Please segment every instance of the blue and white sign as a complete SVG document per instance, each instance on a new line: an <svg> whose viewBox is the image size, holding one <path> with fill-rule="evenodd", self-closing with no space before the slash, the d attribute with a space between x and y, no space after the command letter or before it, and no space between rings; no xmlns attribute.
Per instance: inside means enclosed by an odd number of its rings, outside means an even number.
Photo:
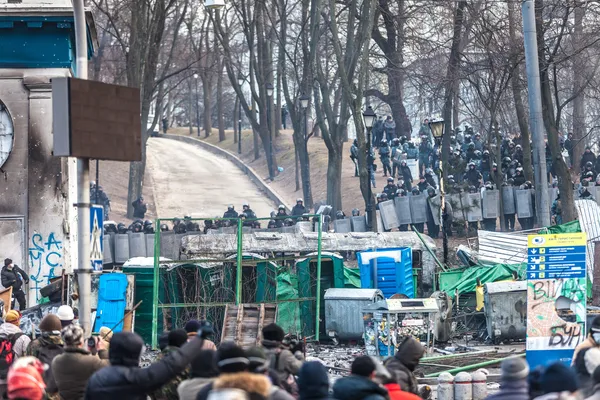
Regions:
<svg viewBox="0 0 600 400"><path fill-rule="evenodd" d="M90 209L90 259L93 272L101 273L103 268L103 229L104 207L97 205L92 205Z"/></svg>

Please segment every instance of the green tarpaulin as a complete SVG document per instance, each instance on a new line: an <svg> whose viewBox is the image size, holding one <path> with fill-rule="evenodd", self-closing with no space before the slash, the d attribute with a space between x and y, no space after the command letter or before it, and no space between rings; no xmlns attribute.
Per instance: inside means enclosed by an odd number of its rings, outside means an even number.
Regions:
<svg viewBox="0 0 600 400"><path fill-rule="evenodd" d="M494 282L513 279L513 272L516 272L519 280L525 279L526 264L518 264L514 265L504 264L498 264L491 266L475 266L464 270L460 278L455 284L450 286L446 291L453 298L457 289L459 293L475 292L478 277L482 285L489 282Z"/></svg>
<svg viewBox="0 0 600 400"><path fill-rule="evenodd" d="M555 225L541 229L538 233L545 234L555 234L572 233L576 233L581 232L580 224L578 219L573 221L559 225Z"/></svg>

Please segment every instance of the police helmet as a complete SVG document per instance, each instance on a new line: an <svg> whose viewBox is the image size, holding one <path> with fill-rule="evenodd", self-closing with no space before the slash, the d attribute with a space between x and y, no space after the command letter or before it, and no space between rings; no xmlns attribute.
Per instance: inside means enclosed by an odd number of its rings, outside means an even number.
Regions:
<svg viewBox="0 0 600 400"><path fill-rule="evenodd" d="M468 148L470 149L474 149L475 146L474 143L473 144L472 142L468 144Z"/></svg>
<svg viewBox="0 0 600 400"><path fill-rule="evenodd" d="M468 187L468 191L471 193L475 193L477 192L477 188L473 185L471 185Z"/></svg>
<svg viewBox="0 0 600 400"><path fill-rule="evenodd" d="M359 216L360 214L360 212L358 208L354 208L353 210L352 208L352 216Z"/></svg>
<svg viewBox="0 0 600 400"><path fill-rule="evenodd" d="M284 220L284 225L287 226L293 226L294 224L294 220L290 219L292 218L288 218Z"/></svg>
<svg viewBox="0 0 600 400"><path fill-rule="evenodd" d="M398 138L394 138L392 141L393 145L399 145L400 141Z"/></svg>
<svg viewBox="0 0 600 400"><path fill-rule="evenodd" d="M420 194L420 190L416 187L412 189L411 193L414 195L418 195Z"/></svg>
<svg viewBox="0 0 600 400"><path fill-rule="evenodd" d="M227 209L231 211L234 210L234 205L230 204L229 204L227 208L229 208Z"/></svg>
<svg viewBox="0 0 600 400"><path fill-rule="evenodd" d="M154 223L150 220L145 220L143 226L144 224L144 227L152 226L153 224Z"/></svg>
<svg viewBox="0 0 600 400"><path fill-rule="evenodd" d="M406 192L405 190L401 188L396 191L396 195L400 197L404 197L406 196Z"/></svg>
<svg viewBox="0 0 600 400"><path fill-rule="evenodd" d="M493 185L489 180L487 183L486 181L484 187L488 190L493 190Z"/></svg>
<svg viewBox="0 0 600 400"><path fill-rule="evenodd" d="M591 168L593 167L593 163L591 161L587 161L589 162L586 162L585 166Z"/></svg>
<svg viewBox="0 0 600 400"><path fill-rule="evenodd" d="M339 210L336 213L336 219L340 220L345 218L345 215L343 211Z"/></svg>
<svg viewBox="0 0 600 400"><path fill-rule="evenodd" d="M358 146L357 139L354 139L353 142L354 145L357 146Z"/></svg>
<svg viewBox="0 0 600 400"><path fill-rule="evenodd" d="M303 203L303 199L301 198L297 198L296 201L296 203Z"/></svg>
<svg viewBox="0 0 600 400"><path fill-rule="evenodd" d="M380 143L382 145L386 145L387 143L387 139L382 139Z"/></svg>
<svg viewBox="0 0 600 400"><path fill-rule="evenodd" d="M432 196L433 195L437 192L436 191L433 187L429 186L427 189L427 191L428 195Z"/></svg>
<svg viewBox="0 0 600 400"><path fill-rule="evenodd" d="M504 157L503 159L503 163L510 164L512 160L511 159L510 157Z"/></svg>
<svg viewBox="0 0 600 400"><path fill-rule="evenodd" d="M481 158L482 154L481 151L477 150L476 149L474 153L477 158Z"/></svg>
<svg viewBox="0 0 600 400"><path fill-rule="evenodd" d="M386 194L385 192L380 194L380 199L383 201L388 200L387 192Z"/></svg>
<svg viewBox="0 0 600 400"><path fill-rule="evenodd" d="M475 163L471 161L471 162L468 163L468 167L471 169L474 169L475 167Z"/></svg>
<svg viewBox="0 0 600 400"><path fill-rule="evenodd" d="M589 171L585 173L585 177L587 178L590 177L588 178L593 178L594 176L593 172L591 171Z"/></svg>
<svg viewBox="0 0 600 400"><path fill-rule="evenodd" d="M167 224L161 224L160 226L160 230L161 232L165 232L169 231L169 228Z"/></svg>
<svg viewBox="0 0 600 400"><path fill-rule="evenodd" d="M395 182L394 181L394 178L393 177L388 177L387 180L388 183L392 182L391 183Z"/></svg>
<svg viewBox="0 0 600 400"><path fill-rule="evenodd" d="M406 160L402 160L401 163L402 166L406 166L407 165L407 161Z"/></svg>
<svg viewBox="0 0 600 400"><path fill-rule="evenodd" d="M483 151L483 155L489 155L489 153L490 155L489 150L488 151L487 149Z"/></svg>
<svg viewBox="0 0 600 400"><path fill-rule="evenodd" d="M522 148L522 146L521 145L517 145L516 144L515 149L517 149L521 150Z"/></svg>
<svg viewBox="0 0 600 400"><path fill-rule="evenodd" d="M243 204L243 208L250 208L249 204L248 202L244 202Z"/></svg>
<svg viewBox="0 0 600 400"><path fill-rule="evenodd" d="M285 212L286 208L284 205L283 205L281 203L278 207L278 208L279 211L284 210Z"/></svg>

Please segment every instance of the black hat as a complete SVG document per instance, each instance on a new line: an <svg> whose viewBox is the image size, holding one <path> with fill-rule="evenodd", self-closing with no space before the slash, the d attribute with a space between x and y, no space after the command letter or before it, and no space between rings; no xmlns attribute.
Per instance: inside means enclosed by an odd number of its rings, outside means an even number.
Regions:
<svg viewBox="0 0 600 400"><path fill-rule="evenodd" d="M4 265L7 266L11 264L13 262L12 259L8 258L7 257L4 261Z"/></svg>
<svg viewBox="0 0 600 400"><path fill-rule="evenodd" d="M263 328L262 332L264 341L265 340L280 342L284 340L285 334L282 328L274 323L271 323Z"/></svg>
<svg viewBox="0 0 600 400"><path fill-rule="evenodd" d="M540 379L540 385L544 393L544 394L553 393L558 393L566 391L573 393L577 391L579 386L577 376L573 370L567 366L559 362L555 362L546 368Z"/></svg>
<svg viewBox="0 0 600 400"><path fill-rule="evenodd" d="M109 358L111 365L120 365L124 366L135 367L139 365L139 359L144 347L143 339L137 334L132 332L119 332L114 334L111 340L109 351Z"/></svg>
<svg viewBox="0 0 600 400"><path fill-rule="evenodd" d="M217 352L217 366L222 373L233 373L246 371L250 363L243 349L235 344L234 342L226 342L221 344Z"/></svg>
<svg viewBox="0 0 600 400"><path fill-rule="evenodd" d="M268 359L263 349L259 347L252 347L246 350L246 355L249 361L249 368L251 372L260 373L264 373L269 367Z"/></svg>
<svg viewBox="0 0 600 400"><path fill-rule="evenodd" d="M219 375L219 371L217 367L217 355L216 351L212 350L202 350L197 357L193 359L191 363L190 374L192 378L211 378L215 377Z"/></svg>
<svg viewBox="0 0 600 400"><path fill-rule="evenodd" d="M592 321L590 328L590 332L600 332L600 316L596 316Z"/></svg>
<svg viewBox="0 0 600 400"><path fill-rule="evenodd" d="M172 347L180 347L187 342L188 338L187 332L183 329L177 329L170 332L169 331L168 338L168 345Z"/></svg>

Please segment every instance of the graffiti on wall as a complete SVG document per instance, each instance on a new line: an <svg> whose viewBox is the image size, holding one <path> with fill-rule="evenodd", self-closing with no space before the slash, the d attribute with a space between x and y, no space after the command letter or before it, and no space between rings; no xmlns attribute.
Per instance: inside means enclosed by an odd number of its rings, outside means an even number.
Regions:
<svg viewBox="0 0 600 400"><path fill-rule="evenodd" d="M30 291L35 291L36 296L36 300L39 300L39 290L48 284L56 275L57 270L63 268L63 244L61 240L57 239L57 236L53 231L46 236L37 233L32 236L28 248L29 256Z"/></svg>

